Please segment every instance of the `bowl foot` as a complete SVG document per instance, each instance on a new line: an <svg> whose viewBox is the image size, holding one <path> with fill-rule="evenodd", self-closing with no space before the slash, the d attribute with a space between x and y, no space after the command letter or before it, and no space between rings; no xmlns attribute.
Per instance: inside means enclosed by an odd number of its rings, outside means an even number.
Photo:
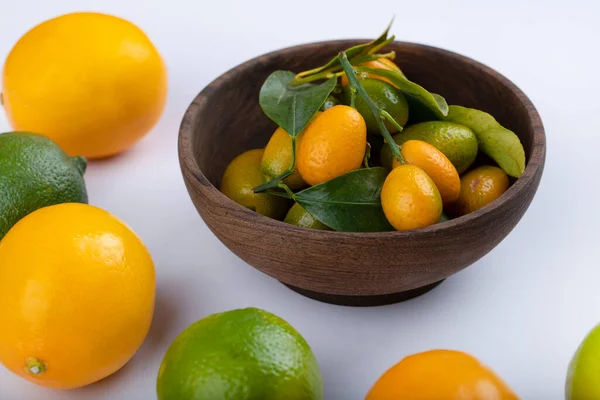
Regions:
<svg viewBox="0 0 600 400"><path fill-rule="evenodd" d="M358 307L366 307L379 306L397 303L409 300L424 294L438 286L443 280L432 284L406 291L383 295L353 296L326 294L298 288L284 283L285 286L298 293L309 298L322 302L338 305Z"/></svg>

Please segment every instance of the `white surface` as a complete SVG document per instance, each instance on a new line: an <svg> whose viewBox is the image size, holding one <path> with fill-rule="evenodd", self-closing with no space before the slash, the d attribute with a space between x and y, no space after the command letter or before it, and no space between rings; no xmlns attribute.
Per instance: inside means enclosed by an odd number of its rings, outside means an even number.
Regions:
<svg viewBox="0 0 600 400"><path fill-rule="evenodd" d="M35 24L62 13L79 10L105 11L132 20L147 32L165 57L170 71L170 93L166 112L157 127L131 151L108 161L91 163L86 176L91 202L112 212L132 226L149 246L157 266L158 292L155 320L147 340L133 360L116 375L83 389L62 392L36 387L0 368L0 400L60 399L115 399L138 400L155 398L155 378L163 355L170 342L189 324L212 313L248 306L262 307L286 319L304 335L314 350L322 368L326 400L361 400L382 372L408 354L435 348L462 349L478 357L499 373L524 399L562 399L567 363L584 335L600 320L598 248L598 149L600 145L598 50L600 5L597 1L495 1L378 1L274 1L42 0L0 0L0 60L4 59L17 39ZM517 84L530 96L543 118L548 138L548 156L544 178L531 208L511 235L486 258L450 279L429 294L406 303L370 309L355 309L323 304L299 296L239 260L212 235L194 209L181 179L176 152L176 140L181 117L193 97L219 74L248 59L268 51L300 43L335 38L376 36L394 13L397 17L393 32L402 40L426 43L463 53L495 68ZM2 115L0 130L10 130Z"/></svg>

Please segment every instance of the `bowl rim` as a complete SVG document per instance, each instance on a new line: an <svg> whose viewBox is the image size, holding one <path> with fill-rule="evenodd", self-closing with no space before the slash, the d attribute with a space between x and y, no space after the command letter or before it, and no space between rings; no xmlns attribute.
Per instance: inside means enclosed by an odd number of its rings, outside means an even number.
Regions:
<svg viewBox="0 0 600 400"><path fill-rule="evenodd" d="M194 134L195 120L206 105L203 99L207 97L226 80L230 77L251 67L263 59L305 49L315 48L324 44L335 44L348 47L371 39L349 39L327 40L305 43L283 48L265 53L242 63L228 70L215 79L199 93L185 111L179 130L178 147L179 162L183 173L189 172L188 177L205 188L205 194L218 202L225 202L251 221L274 228L282 228L299 232L310 233L319 240L326 237L349 238L399 239L409 237L413 239L415 235L434 235L442 231L471 223L521 195L543 170L546 154L546 143L545 130L540 115L531 101L520 88L502 74L482 63L456 52L429 45L403 41L394 41L395 44L442 54L450 58L454 58L483 71L492 78L498 80L519 98L527 112L529 126L533 133L532 150L523 173L499 198L478 210L463 216L422 228L403 231L369 232L345 232L308 229L292 225L257 213L235 202L220 192L205 176L199 166L193 153L192 138Z"/></svg>

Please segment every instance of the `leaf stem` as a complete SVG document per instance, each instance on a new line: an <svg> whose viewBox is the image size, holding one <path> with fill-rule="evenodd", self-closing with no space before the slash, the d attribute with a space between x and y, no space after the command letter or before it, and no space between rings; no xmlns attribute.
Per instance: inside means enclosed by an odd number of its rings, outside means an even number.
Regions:
<svg viewBox="0 0 600 400"><path fill-rule="evenodd" d="M291 199L295 199L295 195L287 185L281 182L278 185L278 187L284 189L284 190L289 197Z"/></svg>
<svg viewBox="0 0 600 400"><path fill-rule="evenodd" d="M369 162L371 155L371 150L372 148L369 142L367 142L367 149L366 149L363 161L363 164L365 168L369 168Z"/></svg>
<svg viewBox="0 0 600 400"><path fill-rule="evenodd" d="M340 62L349 80L351 87L355 88L360 96L366 103L376 120L381 133L389 147L393 156L403 164L404 162L403 158L400 152L399 146L395 142L386 127L381 117L383 110L376 105L366 92L360 83L356 75L356 71L352 67L347 57L346 53L342 51L339 55Z"/></svg>
<svg viewBox="0 0 600 400"><path fill-rule="evenodd" d="M381 117L384 118L397 128L399 133L400 132L403 131L403 127L386 111L385 110L381 110Z"/></svg>
<svg viewBox="0 0 600 400"><path fill-rule="evenodd" d="M332 68L313 75L302 77L296 76L293 80L289 82L290 86L298 86L320 80L329 79L333 77L338 77L342 75L342 72L337 72Z"/></svg>
<svg viewBox="0 0 600 400"><path fill-rule="evenodd" d="M356 88L352 87L350 89L350 94L351 98L350 105L352 108L356 108L356 98L357 92Z"/></svg>
<svg viewBox="0 0 600 400"><path fill-rule="evenodd" d="M278 187L279 183L283 180L291 175L292 175L293 171L292 170L288 170L283 173L275 178L261 185L254 188L253 187L253 192L256 193L260 193L272 188Z"/></svg>

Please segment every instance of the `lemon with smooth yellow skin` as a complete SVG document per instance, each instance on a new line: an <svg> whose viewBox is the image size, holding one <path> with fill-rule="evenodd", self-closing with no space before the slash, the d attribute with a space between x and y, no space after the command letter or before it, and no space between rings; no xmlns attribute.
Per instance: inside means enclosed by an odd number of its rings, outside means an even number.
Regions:
<svg viewBox="0 0 600 400"><path fill-rule="evenodd" d="M235 202L261 214L272 218L279 219L284 218L289 206L289 200L266 193L254 193L253 189L267 182L267 178L263 173L261 169L261 162L264 151L263 149L253 149L245 152L238 156L229 164L224 173L220 187L221 192Z"/></svg>
<svg viewBox="0 0 600 400"><path fill-rule="evenodd" d="M126 150L148 133L160 118L167 99L167 72L165 64L158 51L145 33L131 22L114 16L92 12L78 12L60 16L41 23L26 33L14 46L7 57L2 74L2 98L8 119L14 130L39 133L51 138L69 155L96 158L108 157Z"/></svg>
<svg viewBox="0 0 600 400"><path fill-rule="evenodd" d="M41 208L16 223L0 243L0 362L12 372L38 385L55 388L68 389L84 386L109 376L125 365L134 355L146 337L153 317L155 293L155 271L151 256L141 240L122 222L104 210L84 204L68 203Z"/></svg>

